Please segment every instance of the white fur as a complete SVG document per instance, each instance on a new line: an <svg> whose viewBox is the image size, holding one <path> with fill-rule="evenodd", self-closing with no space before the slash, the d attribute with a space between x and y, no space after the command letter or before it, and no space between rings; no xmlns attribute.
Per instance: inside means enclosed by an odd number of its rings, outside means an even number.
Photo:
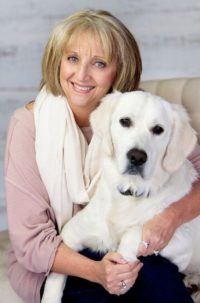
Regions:
<svg viewBox="0 0 200 303"><path fill-rule="evenodd" d="M90 203L64 226L61 235L65 243L77 251L89 246L92 250L109 251L118 251L128 261L135 261L139 244L141 242L142 226L150 219L165 208L185 195L190 191L192 182L197 178L197 174L191 164L186 158L194 148L196 141L196 134L190 125L188 117L184 109L179 105L172 105L158 97L144 92L132 92L122 94L117 92L104 98L101 104L93 113L91 117L91 122L94 134L102 137L103 143L103 152L102 175L97 189ZM168 258L178 266L180 271L199 273L200 256L199 252L200 234L200 219L198 218L179 227L166 248L160 254ZM42 303L60 303L65 280L65 276L59 274L51 273L47 280ZM133 175L127 173L128 162L127 153L134 148L145 151L147 156L147 161L143 164L141 169ZM120 118L128 118L131 122L131 127L123 127L120 122ZM155 134L151 131L155 125L161 126L164 131L160 134ZM129 196L122 195L120 191L125 193L128 189L133 195Z"/></svg>

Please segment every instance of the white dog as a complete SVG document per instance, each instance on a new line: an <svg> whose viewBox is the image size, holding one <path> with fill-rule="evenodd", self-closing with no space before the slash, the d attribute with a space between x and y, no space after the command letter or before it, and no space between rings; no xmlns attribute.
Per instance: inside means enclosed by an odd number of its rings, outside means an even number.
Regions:
<svg viewBox="0 0 200 303"><path fill-rule="evenodd" d="M190 191L192 182L197 179L197 174L190 162L186 159L193 149L196 142L196 134L190 125L188 116L182 106L170 104L159 97L141 91L122 93L116 92L105 97L100 105L91 115L91 124L95 135L101 135L103 142L103 153L102 174L96 192L88 205L68 222L64 227L61 234L65 244L78 251L86 247L104 252L111 251L117 251L128 261L135 261L142 234L142 226L154 216L172 203L178 200ZM159 254L167 258L178 265L180 271L186 272L199 273L200 255L198 251L200 240L200 219L198 218L179 227L170 242ZM42 303L60 303L65 281L65 275L51 273L47 279Z"/></svg>

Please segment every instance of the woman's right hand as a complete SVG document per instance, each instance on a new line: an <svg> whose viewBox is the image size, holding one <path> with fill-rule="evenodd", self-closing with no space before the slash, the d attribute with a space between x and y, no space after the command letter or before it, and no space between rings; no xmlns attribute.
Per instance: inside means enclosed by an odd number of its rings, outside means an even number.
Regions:
<svg viewBox="0 0 200 303"><path fill-rule="evenodd" d="M139 260L135 262L131 263L127 262L119 253L108 252L101 261L97 262L97 282L99 283L111 294L121 295L127 292L134 284L140 270L143 264ZM122 287L124 283L125 287Z"/></svg>

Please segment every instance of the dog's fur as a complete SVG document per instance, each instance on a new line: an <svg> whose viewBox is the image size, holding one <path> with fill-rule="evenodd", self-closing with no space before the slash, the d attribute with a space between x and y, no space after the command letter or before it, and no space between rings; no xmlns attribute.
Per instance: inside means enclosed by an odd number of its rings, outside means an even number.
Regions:
<svg viewBox="0 0 200 303"><path fill-rule="evenodd" d="M86 247L103 252L112 251L117 251L127 260L131 262L135 261L142 234L142 226L156 214L188 193L191 189L192 182L197 179L197 174L190 162L186 159L193 149L196 142L196 134L190 125L188 116L181 105L170 104L159 97L140 91L123 93L116 92L105 97L98 108L91 114L91 123L94 135L102 137L102 147L103 158L101 178L95 193L89 204L65 225L61 234L65 244L78 251ZM200 240L200 219L197 218L178 228L168 245L159 253L176 264L182 272L199 274L200 257L198 251ZM65 281L64 275L51 273L47 280L42 303L52 302L56 303L60 302Z"/></svg>

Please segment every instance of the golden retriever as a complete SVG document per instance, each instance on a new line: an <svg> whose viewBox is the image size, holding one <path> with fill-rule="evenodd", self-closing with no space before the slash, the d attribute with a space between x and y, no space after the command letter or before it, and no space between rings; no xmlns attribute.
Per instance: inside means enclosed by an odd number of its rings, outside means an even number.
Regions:
<svg viewBox="0 0 200 303"><path fill-rule="evenodd" d="M101 177L94 195L89 204L69 221L64 227L61 234L64 242L74 250L78 251L86 247L104 252L111 251L117 251L126 259L131 262L136 261L138 248L142 235L142 226L154 216L172 203L177 201L191 190L192 183L198 175L187 158L196 145L196 134L190 124L188 116L184 108L180 105L171 104L159 97L146 92L136 91L124 93L115 92L106 96L98 107L91 115L91 123L94 135L102 137L102 170ZM178 266L180 271L187 272L199 272L200 256L198 249L200 241L200 219L198 218L179 227L169 243L160 253L164 257L168 258ZM65 276L51 272L47 280L42 303L57 303L61 301L62 293L65 282Z"/></svg>

